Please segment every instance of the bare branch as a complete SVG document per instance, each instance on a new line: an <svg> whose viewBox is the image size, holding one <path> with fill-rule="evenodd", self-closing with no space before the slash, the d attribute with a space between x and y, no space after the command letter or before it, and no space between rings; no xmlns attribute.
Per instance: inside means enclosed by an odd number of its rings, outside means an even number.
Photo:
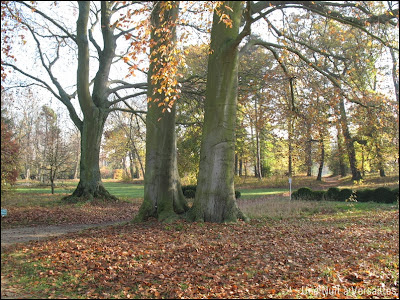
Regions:
<svg viewBox="0 0 400 300"><path fill-rule="evenodd" d="M343 92L342 86L340 82L331 73L327 71L322 69L305 57L301 52L296 49L289 47L267 42L260 39L257 39L252 41L253 44L262 46L268 49L271 49L271 47L281 49L285 49L295 54L303 61L308 65L330 80L332 84ZM346 97L349 101L357 104L364 107L371 107L370 105L366 105L361 102L357 100Z"/></svg>
<svg viewBox="0 0 400 300"><path fill-rule="evenodd" d="M112 88L110 88L107 93L107 96L113 93L115 93L119 91L119 90L126 89L134 88L135 89L147 89L147 82L145 83L141 83L131 84L126 82L122 80L113 80L108 83L111 84L109 85L117 83L122 85L119 86L111 89Z"/></svg>
<svg viewBox="0 0 400 300"><path fill-rule="evenodd" d="M35 7L32 6L25 2L21 1L17 1L17 2L22 4L29 8L32 11L40 15L44 18L52 23L58 28L62 31L70 38L75 42L76 42L76 36L75 36L66 30L64 26L61 25L53 19L51 18L47 15L39 10Z"/></svg>
<svg viewBox="0 0 400 300"><path fill-rule="evenodd" d="M125 103L125 100L137 97L142 95L146 95L147 93L147 91L143 91L135 94L131 94L123 97L120 97L117 92L113 93L119 98L113 101L109 101L107 106L109 107L122 101L123 102ZM116 109L111 109L114 110Z"/></svg>

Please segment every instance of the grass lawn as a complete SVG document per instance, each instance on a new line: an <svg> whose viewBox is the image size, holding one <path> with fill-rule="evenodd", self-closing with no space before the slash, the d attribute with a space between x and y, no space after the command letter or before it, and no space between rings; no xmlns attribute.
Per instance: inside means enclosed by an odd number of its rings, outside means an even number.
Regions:
<svg viewBox="0 0 400 300"><path fill-rule="evenodd" d="M104 181L103 183L105 187L109 192L118 197L125 198L143 198L143 184L135 184L119 182L109 181ZM50 186L42 186L34 185L32 186L19 184L11 190L16 193L42 194L51 194ZM77 181L65 181L61 184L57 184L55 190L55 194L65 194L72 193L76 187L78 183Z"/></svg>
<svg viewBox="0 0 400 300"><path fill-rule="evenodd" d="M10 205L23 206L31 205L44 206L58 205L62 204L59 200L61 197L72 193L78 184L76 181L68 181L56 186L54 195L51 194L51 190L49 186L29 186L20 184L13 188L10 195L6 195L2 201L2 208ZM106 189L112 194L123 200L129 201L129 199L143 198L144 194L144 185L110 181L104 181L103 183ZM243 189L239 189L241 193L241 197L245 199L264 196L266 195L277 194L288 192L288 189L284 188L261 188L251 189L245 188ZM29 194L29 201L25 201L26 198L26 194Z"/></svg>

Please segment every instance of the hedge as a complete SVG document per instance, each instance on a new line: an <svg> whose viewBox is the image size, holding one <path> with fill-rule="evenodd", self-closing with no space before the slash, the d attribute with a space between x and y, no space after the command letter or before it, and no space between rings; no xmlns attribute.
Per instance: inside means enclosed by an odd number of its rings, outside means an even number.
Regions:
<svg viewBox="0 0 400 300"><path fill-rule="evenodd" d="M347 188L343 189L336 188L330 188L326 191L314 191L306 187L302 187L292 193L292 199L297 200L302 200L319 201L323 200L332 201L339 201L344 202L351 197L353 191ZM366 202L389 203L394 203L398 201L399 193L399 188L391 189L384 187L380 187L376 189L372 189L356 190L355 195L358 202Z"/></svg>
<svg viewBox="0 0 400 300"><path fill-rule="evenodd" d="M195 198L195 195L197 186L195 185L185 185L187 186L182 186L182 191L185 197L188 198ZM238 199L241 197L241 192L236 190L235 191L235 198Z"/></svg>

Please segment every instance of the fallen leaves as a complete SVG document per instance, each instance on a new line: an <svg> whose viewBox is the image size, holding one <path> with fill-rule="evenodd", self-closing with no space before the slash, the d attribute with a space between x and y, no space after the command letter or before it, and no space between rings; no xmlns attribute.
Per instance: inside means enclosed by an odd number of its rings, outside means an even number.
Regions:
<svg viewBox="0 0 400 300"><path fill-rule="evenodd" d="M94 224L113 221L130 220L137 212L140 206L136 203L120 202L114 202L110 203L87 203L80 205L66 205L54 207L41 207L35 206L13 207L9 207L8 212L8 216L1 219L1 225L3 229L21 226L51 225L70 224Z"/></svg>
<svg viewBox="0 0 400 300"><path fill-rule="evenodd" d="M318 218L275 221L253 221L249 223L223 224L177 222L172 224L164 224L153 221L140 224L129 224L98 229L91 229L78 234L70 234L43 242L30 243L2 254L2 273L9 279L23 276L27 263L34 270L39 270L39 281L44 282L49 286L47 294L59 297L110 298L304 298L312 296L318 298L351 298L362 293L362 298L388 298L398 298L398 265L399 245L398 212L391 211L383 212L379 211L356 217L326 220ZM346 230L338 228L338 223L345 225ZM8 265L3 271L3 263ZM22 286L26 291L30 286Z"/></svg>

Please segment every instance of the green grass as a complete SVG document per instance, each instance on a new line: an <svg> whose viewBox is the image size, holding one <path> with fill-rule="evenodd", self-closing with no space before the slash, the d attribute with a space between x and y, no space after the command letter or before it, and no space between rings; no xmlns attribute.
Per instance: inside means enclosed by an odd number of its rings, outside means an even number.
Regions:
<svg viewBox="0 0 400 300"><path fill-rule="evenodd" d="M67 180L62 182L58 182L56 186L54 195L51 194L50 186L41 184L37 182L31 182L30 185L23 185L26 181L21 181L14 187L10 193L6 193L2 199L2 206L10 205L21 206L49 206L60 205L60 198L73 192L79 182L75 180ZM266 178L259 180L255 178L248 177L246 178L235 178L236 184L235 189L241 192L241 200L248 201L252 199L266 197L290 192L289 189L287 178L280 177ZM125 201L130 201L133 199L143 198L144 194L144 186L142 182L137 184L118 182L104 179L103 183L106 189L112 194ZM364 188L364 185L371 186L375 183L386 186L390 185L393 186L398 185L398 176L392 176L389 178L383 178L367 177L364 182L354 187L356 188ZM292 192L298 186L313 186L322 184L313 179L303 176L293 178ZM339 185L344 185L344 183L353 184L347 177L340 180ZM375 207L373 204L365 203L366 204L356 203L356 207L363 205ZM347 203L337 204L342 205L347 208ZM289 198L282 195L277 198ZM310 206L316 206L313 202Z"/></svg>
<svg viewBox="0 0 400 300"><path fill-rule="evenodd" d="M18 185L12 190L11 194L30 194L34 203L39 205L42 201L44 206L48 206L50 200L54 201L62 196L66 194L71 194L77 186L77 181L73 182L64 182L62 185L58 184L55 189L55 194L51 196L51 190L49 186L36 185L28 186ZM135 184L118 182L104 181L103 183L106 189L112 194L123 200L129 198L129 199L136 198L144 198L144 184ZM278 193L288 192L288 189L280 188L264 188L250 189L238 189L241 193L241 198L245 199L266 196L264 195L280 194ZM39 200L43 197L43 201Z"/></svg>
<svg viewBox="0 0 400 300"><path fill-rule="evenodd" d="M116 182L112 182L104 181L103 183L106 189L112 194L118 197L128 198L143 198L144 192L143 190L144 186L135 184ZM19 193L42 194L51 194L51 190L50 186L37 185L31 186L27 186L17 185L12 191ZM65 182L62 184L57 184L54 193L57 194L65 194L72 193L76 187L78 183L76 182Z"/></svg>
<svg viewBox="0 0 400 300"><path fill-rule="evenodd" d="M325 216L328 215L334 215L340 218L344 214L350 213L353 217L354 216L367 212L381 210L398 210L398 204L388 204L372 202L360 203L355 203L331 201L322 201L290 200L288 196L276 194L272 194L261 197L238 199L238 207L249 217L252 219L281 219L302 218L318 214Z"/></svg>
<svg viewBox="0 0 400 300"><path fill-rule="evenodd" d="M241 198L246 199L260 197L267 195L271 195L284 193L285 192L289 192L289 190L288 189L280 188L259 188L255 189L238 189L241 193Z"/></svg>
<svg viewBox="0 0 400 300"><path fill-rule="evenodd" d="M104 185L107 190L112 194L118 197L123 198L143 198L144 196L144 185L116 182L104 182Z"/></svg>

